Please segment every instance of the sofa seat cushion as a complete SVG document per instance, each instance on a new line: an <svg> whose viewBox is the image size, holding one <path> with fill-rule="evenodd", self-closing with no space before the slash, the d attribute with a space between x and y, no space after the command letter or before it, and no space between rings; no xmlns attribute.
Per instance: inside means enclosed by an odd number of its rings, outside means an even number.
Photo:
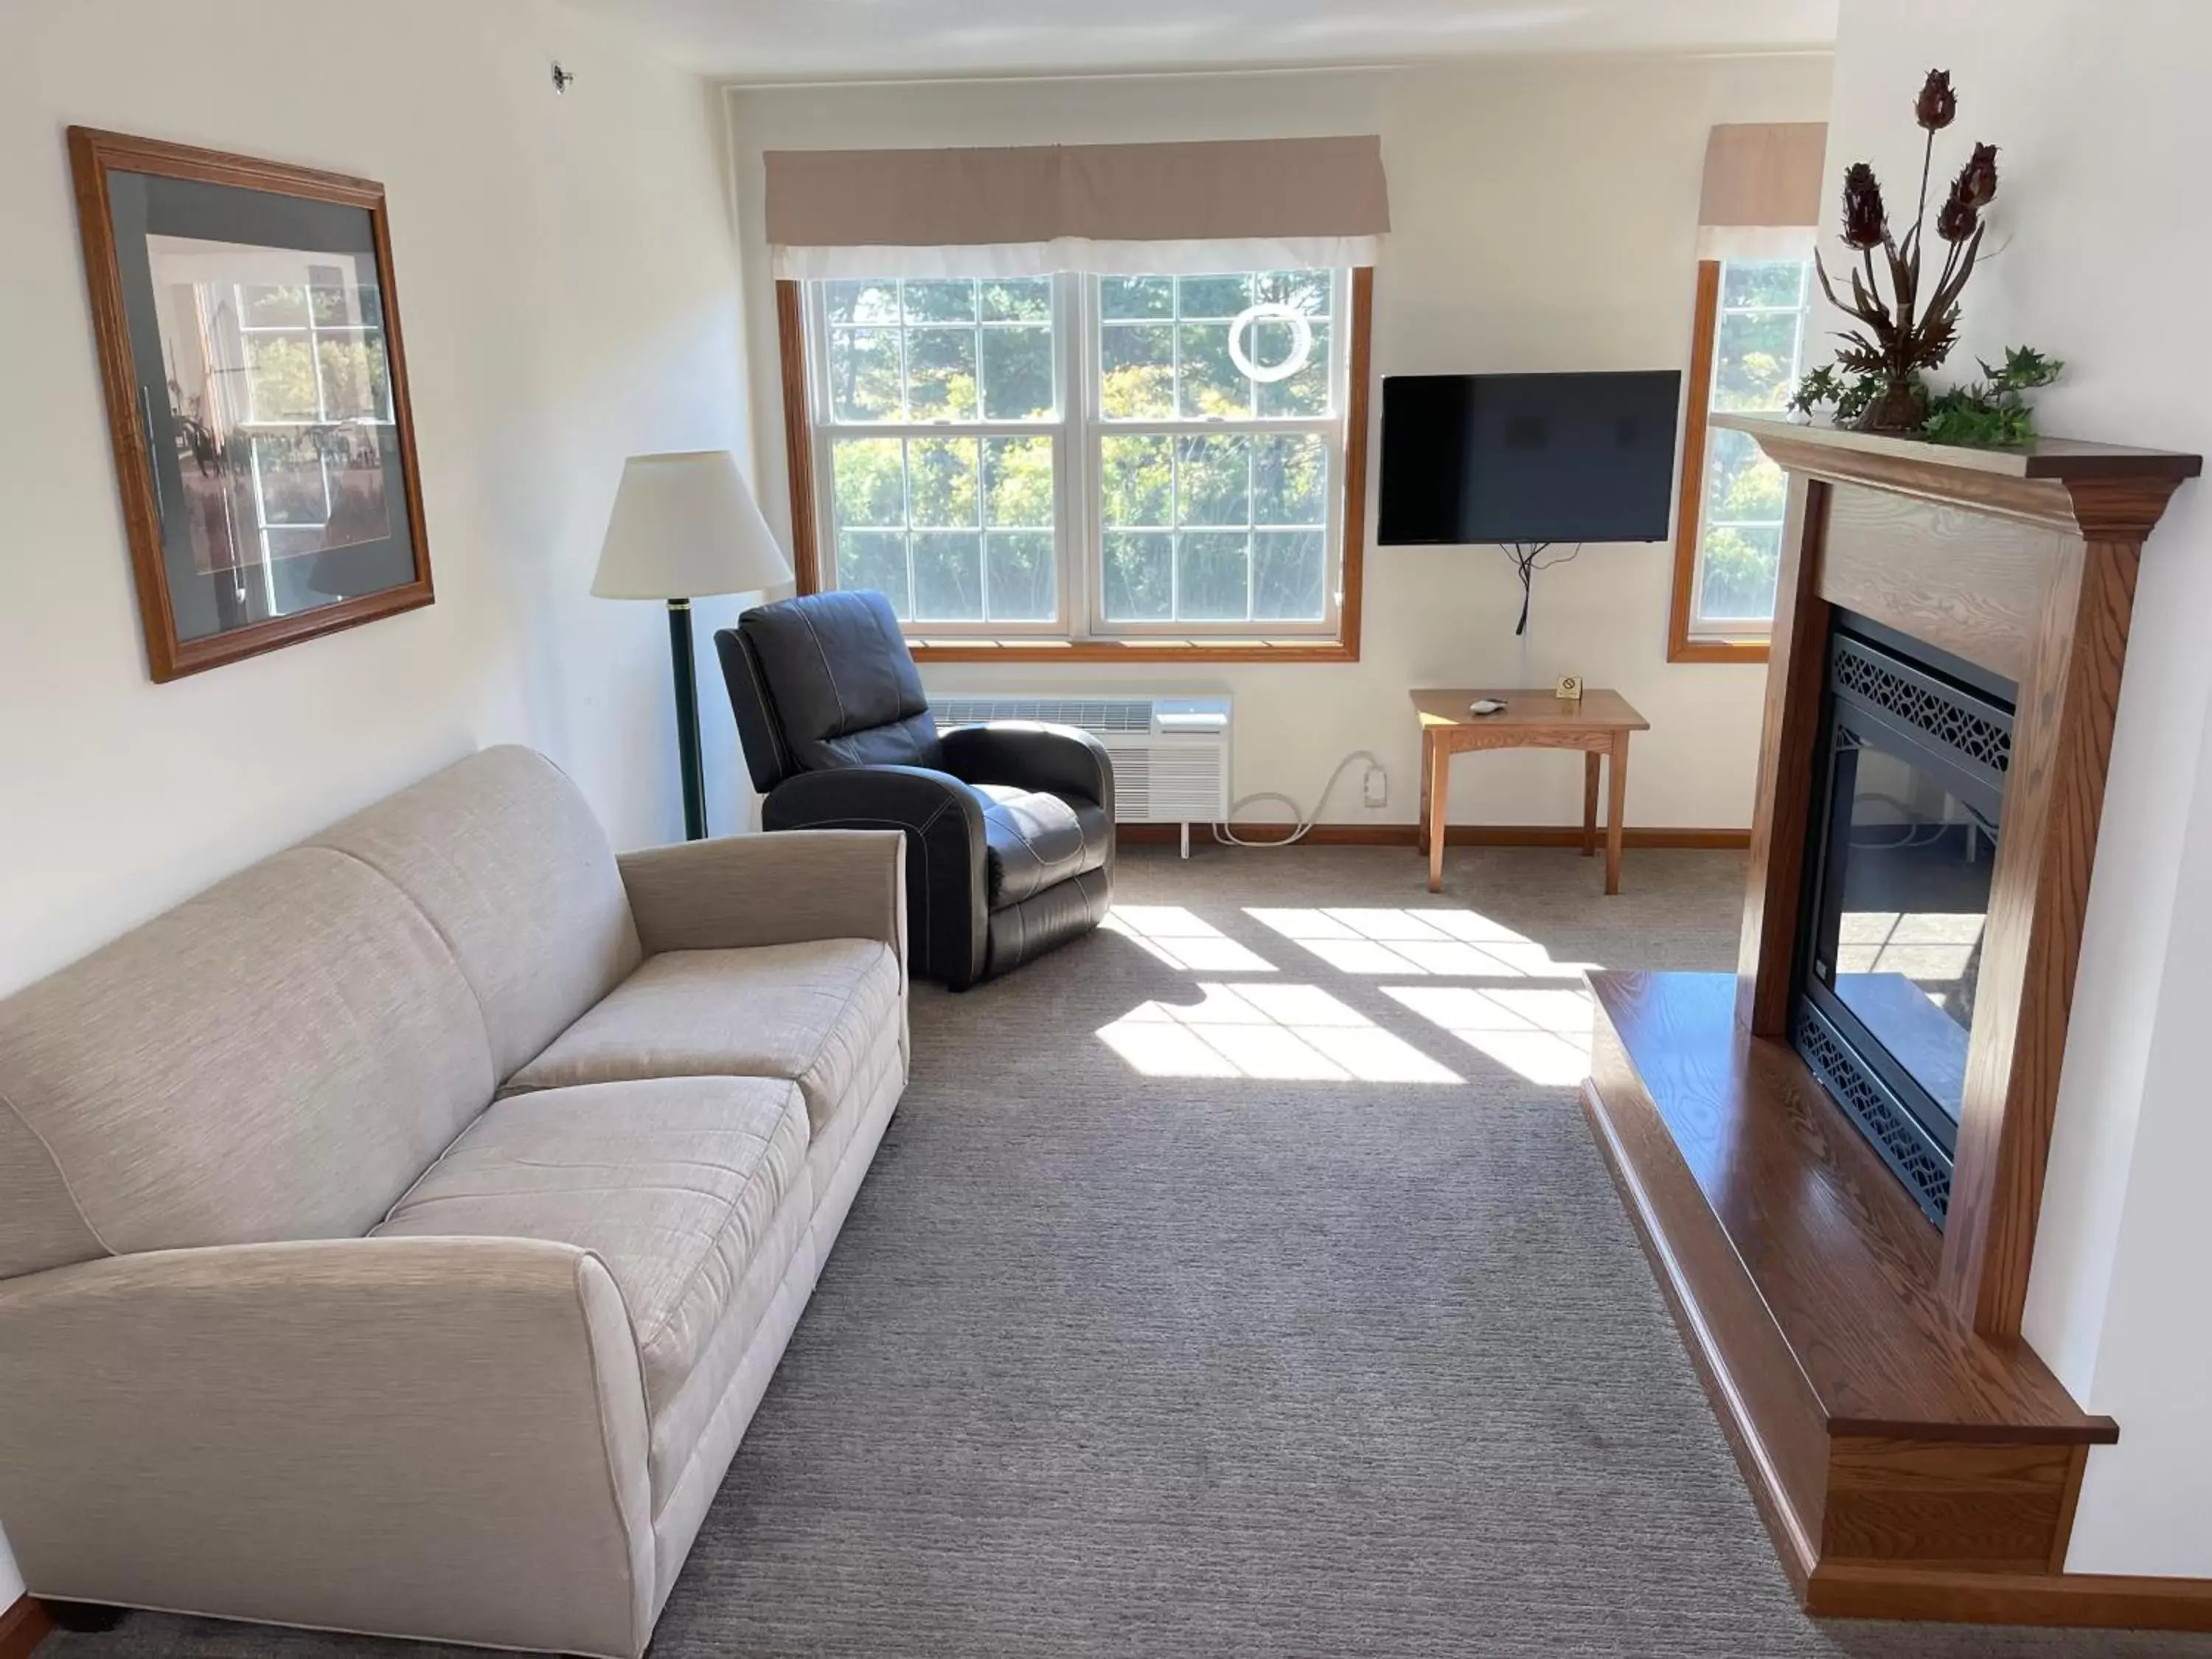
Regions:
<svg viewBox="0 0 2212 1659"><path fill-rule="evenodd" d="M902 968L895 953L879 940L831 939L754 948L664 952L652 957L508 1081L503 1093L645 1078L733 1076L783 1079L798 1084L815 1135L823 1134L845 1103L883 1034L902 1030Z"/></svg>
<svg viewBox="0 0 2212 1659"><path fill-rule="evenodd" d="M774 1225L787 1198L807 1187L808 1125L796 1085L774 1079L697 1078L623 1083L537 1092L494 1103L421 1177L372 1236L513 1237L564 1243L597 1254L621 1292L639 1348L650 1417L658 1421L707 1358L732 1370L746 1337L768 1310L769 1290L781 1278L793 1241ZM697 1390L718 1398L729 1378L699 1377ZM785 1261L760 1260L771 1240L779 1241Z"/></svg>
<svg viewBox="0 0 2212 1659"><path fill-rule="evenodd" d="M1103 865L1113 831L1104 808L1095 804L1071 802L1057 795L1004 785L975 784L969 786L982 804L987 849L988 908L994 910L1014 905L1069 878Z"/></svg>

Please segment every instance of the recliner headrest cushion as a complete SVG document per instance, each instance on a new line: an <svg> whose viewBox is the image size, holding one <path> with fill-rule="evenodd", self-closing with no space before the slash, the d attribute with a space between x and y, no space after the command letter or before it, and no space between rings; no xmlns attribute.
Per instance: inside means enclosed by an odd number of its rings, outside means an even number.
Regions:
<svg viewBox="0 0 2212 1659"><path fill-rule="evenodd" d="M928 699L888 599L872 591L842 591L795 598L749 610L739 618L738 629L757 659L786 743L802 770L872 763L936 764L935 727L927 716Z"/></svg>

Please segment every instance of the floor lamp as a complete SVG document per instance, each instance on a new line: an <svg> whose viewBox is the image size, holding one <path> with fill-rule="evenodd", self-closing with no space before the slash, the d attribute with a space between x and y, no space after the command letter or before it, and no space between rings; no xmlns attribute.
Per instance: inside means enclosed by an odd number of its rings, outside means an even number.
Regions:
<svg viewBox="0 0 2212 1659"><path fill-rule="evenodd" d="M601 598L665 600L668 609L686 836L697 841L707 834L690 604L697 597L757 591L791 580L791 568L755 504L730 451L708 451L635 456L626 462L591 592Z"/></svg>

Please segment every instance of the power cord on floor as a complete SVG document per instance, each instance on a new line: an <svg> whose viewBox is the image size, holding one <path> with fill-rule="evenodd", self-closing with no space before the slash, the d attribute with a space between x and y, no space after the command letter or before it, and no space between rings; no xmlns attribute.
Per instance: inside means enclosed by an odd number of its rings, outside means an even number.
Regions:
<svg viewBox="0 0 2212 1659"><path fill-rule="evenodd" d="M1228 822L1216 823L1212 827L1216 839L1233 846L1256 848L1287 847L1303 839L1318 821L1329 794L1346 771L1355 761L1364 760L1372 767L1386 769L1381 759L1370 750L1361 750L1350 753L1341 759L1323 785L1311 817L1298 817L1300 811L1296 801L1285 793L1275 791L1255 792L1232 802L1229 810L1232 819L1235 813L1261 801L1278 800L1289 807L1297 821L1290 835L1273 841L1254 841L1239 838Z"/></svg>

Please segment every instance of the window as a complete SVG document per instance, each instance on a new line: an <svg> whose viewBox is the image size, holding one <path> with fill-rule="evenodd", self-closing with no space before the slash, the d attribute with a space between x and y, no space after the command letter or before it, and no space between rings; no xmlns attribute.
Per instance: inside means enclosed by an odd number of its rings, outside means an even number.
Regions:
<svg viewBox="0 0 2212 1659"><path fill-rule="evenodd" d="M1061 392L1055 343L1057 301L1052 278L836 281L809 284L820 323L823 401L817 406L831 544L824 568L832 585L884 591L902 620L934 624L1053 623L1059 616L1057 547L1066 533L1060 514Z"/></svg>
<svg viewBox="0 0 2212 1659"><path fill-rule="evenodd" d="M375 287L358 285L350 271L336 266L309 265L303 286L229 285L217 330L234 319L243 370L244 410L230 411L229 423L246 438L246 458L262 564L381 533L382 455L394 417ZM367 523L345 523L349 504Z"/></svg>
<svg viewBox="0 0 2212 1659"><path fill-rule="evenodd" d="M1669 648L1671 660L1763 660L1774 611L1786 490L1785 477L1747 434L1707 426L1707 411L1781 411L1802 371L1811 285L1809 260L1708 261L1700 265L1690 427L1686 438Z"/></svg>
<svg viewBox="0 0 2212 1659"><path fill-rule="evenodd" d="M1340 283L1327 271L1224 276L1100 278L1094 365L1100 422L1093 439L1103 553L1100 617L1109 629L1259 624L1274 627L1328 626L1336 599L1330 580L1332 479L1340 475L1342 429L1330 337Z"/></svg>
<svg viewBox="0 0 2212 1659"><path fill-rule="evenodd" d="M1343 593L1358 562L1346 535L1346 482L1354 473L1353 358L1364 358L1364 282L1346 270L1210 275L830 280L783 285L794 495L811 501L812 526L799 516L800 585L883 591L923 653L1030 649L1127 656L1153 647L1189 658L1194 640L1229 651L1353 654ZM805 341L800 365L790 347L793 324Z"/></svg>

